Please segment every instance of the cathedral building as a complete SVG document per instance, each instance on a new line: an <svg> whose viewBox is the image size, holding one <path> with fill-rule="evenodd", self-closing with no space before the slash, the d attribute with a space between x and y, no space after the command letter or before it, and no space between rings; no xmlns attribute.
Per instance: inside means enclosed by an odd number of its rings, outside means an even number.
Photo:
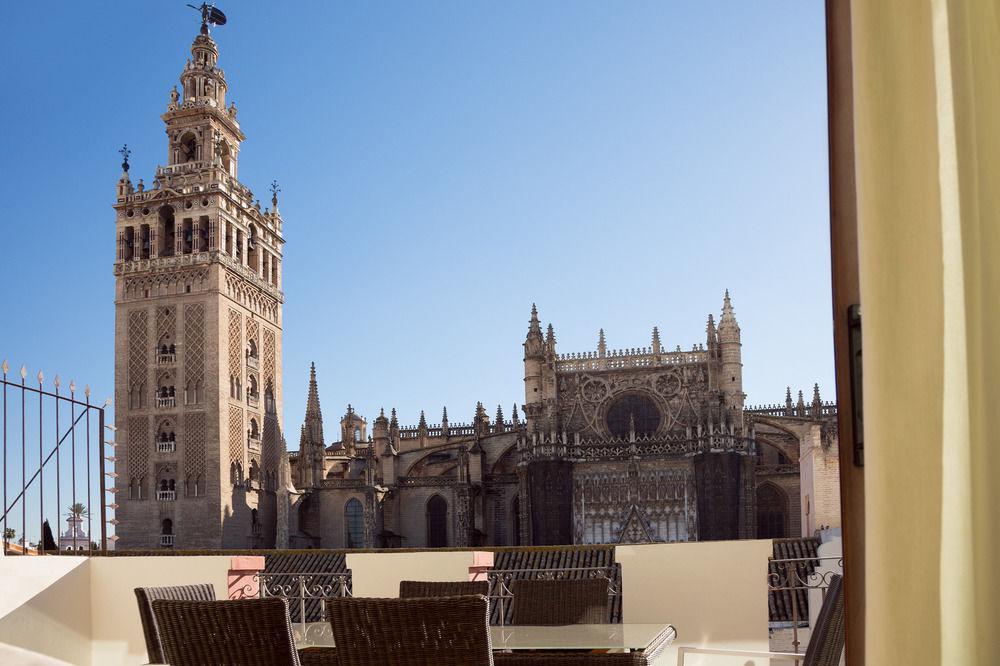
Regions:
<svg viewBox="0 0 1000 666"><path fill-rule="evenodd" d="M238 156L243 138L235 104L227 104L227 85L217 46L204 22L164 112L166 164L157 168L150 188L130 180L127 150L114 206L117 241L115 359L117 548L132 549L174 547L183 549L273 547L277 538L279 470L284 453L282 434L282 224L275 183L270 207L263 210L250 189L238 179Z"/></svg>
<svg viewBox="0 0 1000 666"><path fill-rule="evenodd" d="M553 326L544 331L533 306L524 345L525 401L506 418L499 406L493 419L478 402L471 423L450 423L446 408L438 424L428 424L423 412L416 427L399 427L396 413L379 412L368 434L368 423L349 406L332 444L325 439L315 366L311 369L306 412L298 452L289 455L295 492L289 514L290 546L327 548L440 547L666 542L723 539L792 537L839 525L836 406L822 402L816 386L811 404L786 396L785 404L751 409L744 405L740 329L727 291L718 323L708 315L704 342L685 348L666 349L654 327L650 347L609 350L602 329L595 351L558 354Z"/></svg>

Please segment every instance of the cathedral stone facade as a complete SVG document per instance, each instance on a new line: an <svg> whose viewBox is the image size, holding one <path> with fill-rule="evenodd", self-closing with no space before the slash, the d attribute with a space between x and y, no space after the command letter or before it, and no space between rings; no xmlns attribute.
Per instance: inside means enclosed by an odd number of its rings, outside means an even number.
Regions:
<svg viewBox="0 0 1000 666"><path fill-rule="evenodd" d="M525 401L505 418L500 406L493 419L479 402L470 423L451 423L445 408L440 423L429 425L423 412L416 427L399 427L396 412L378 414L369 433L367 421L348 406L333 444L325 440L315 367L311 370L306 413L297 454L291 454L292 479L296 490L289 501L290 546L337 548L481 546L664 542L795 536L838 525L836 406L821 402L817 386L811 404L787 396L785 404L748 410L744 405L740 329L727 291L718 323L708 316L705 341L686 349L666 349L654 327L650 347L609 350L602 330L594 352L558 354L553 326L544 331L533 306L524 346Z"/></svg>
<svg viewBox="0 0 1000 666"><path fill-rule="evenodd" d="M130 182L127 151L114 205L117 237L116 276L115 388L117 434L116 489L117 548L237 548L274 546L276 540L279 478L284 451L282 428L282 219L277 206L277 186L273 186L272 207L262 210L249 188L238 180L238 154L243 137L235 104L226 105L227 84L223 70L218 67L218 47L204 24L180 76L180 91L173 89L164 115L167 164L157 168L150 188Z"/></svg>

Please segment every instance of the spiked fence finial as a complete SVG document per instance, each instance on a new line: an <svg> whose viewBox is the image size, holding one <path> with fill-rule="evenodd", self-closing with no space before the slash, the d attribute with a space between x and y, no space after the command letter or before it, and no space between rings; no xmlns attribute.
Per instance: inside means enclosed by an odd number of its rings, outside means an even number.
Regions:
<svg viewBox="0 0 1000 666"><path fill-rule="evenodd" d="M7 374L9 370L9 366L8 362L5 358L2 363L2 365L0 365L0 370L1 368L4 375L6 375Z"/></svg>
<svg viewBox="0 0 1000 666"><path fill-rule="evenodd" d="M20 371L20 375L23 381L27 376L27 371L26 366L22 365Z"/></svg>
<svg viewBox="0 0 1000 666"><path fill-rule="evenodd" d="M61 381L59 375L55 375L54 380L54 385L57 390L61 385Z"/></svg>
<svg viewBox="0 0 1000 666"><path fill-rule="evenodd" d="M40 386L42 384L44 380L44 376L42 371L40 369L37 375L37 380Z"/></svg>
<svg viewBox="0 0 1000 666"><path fill-rule="evenodd" d="M71 393L75 393L76 388L75 381L71 380L69 387Z"/></svg>

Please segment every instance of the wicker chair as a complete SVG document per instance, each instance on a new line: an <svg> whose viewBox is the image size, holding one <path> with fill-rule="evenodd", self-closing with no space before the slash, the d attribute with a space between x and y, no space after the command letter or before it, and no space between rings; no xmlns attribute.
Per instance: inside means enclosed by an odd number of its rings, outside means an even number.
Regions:
<svg viewBox="0 0 1000 666"><path fill-rule="evenodd" d="M137 598L140 617L147 650L147 657L150 663L164 663L160 636L153 613L152 602L159 599L172 600L207 601L216 600L214 588L211 584L196 584L183 586L135 588L134 592Z"/></svg>
<svg viewBox="0 0 1000 666"><path fill-rule="evenodd" d="M550 580L528 579L516 580L511 583L512 601L511 623L515 625L557 625L580 624L603 624L608 622L608 581L604 577L579 580Z"/></svg>
<svg viewBox="0 0 1000 666"><path fill-rule="evenodd" d="M456 666L489 665L493 664L488 619L488 603L485 596L476 595L452 597L395 599L359 598L332 598L326 600L326 614L331 624L339 662L343 666L393 665L398 666Z"/></svg>
<svg viewBox="0 0 1000 666"><path fill-rule="evenodd" d="M830 578L830 583L822 605L805 654L743 651L690 647L678 647L678 666L684 666L686 653L741 656L765 659L767 658L784 659L802 663L802 666L837 666L840 662L845 640L844 627L844 606L842 576L833 573Z"/></svg>
<svg viewBox="0 0 1000 666"><path fill-rule="evenodd" d="M152 602L154 616L160 633L165 662L173 666L232 665L249 666L270 666L276 664L300 666L300 660L294 644L286 599L274 598L215 601L185 601L157 600Z"/></svg>
<svg viewBox="0 0 1000 666"><path fill-rule="evenodd" d="M401 581L399 585L399 598L428 597L444 597L478 595L488 596L490 584L486 581L454 581L440 582L418 581Z"/></svg>

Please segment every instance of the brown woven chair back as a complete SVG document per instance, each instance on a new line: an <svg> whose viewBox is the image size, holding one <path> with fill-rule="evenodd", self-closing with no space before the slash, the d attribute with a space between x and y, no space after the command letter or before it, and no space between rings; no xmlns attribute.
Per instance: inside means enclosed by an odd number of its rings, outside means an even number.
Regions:
<svg viewBox="0 0 1000 666"><path fill-rule="evenodd" d="M602 578L579 580L548 580L526 579L512 581L512 625L544 625L599 624L608 622L609 587L607 579Z"/></svg>
<svg viewBox="0 0 1000 666"><path fill-rule="evenodd" d="M154 615L160 632L165 662L173 666L232 665L249 666L269 666L277 664L300 666L300 661L294 643L286 599L281 598L215 601L183 601L157 600L152 603Z"/></svg>
<svg viewBox="0 0 1000 666"><path fill-rule="evenodd" d="M488 581L451 581L441 582L419 581L401 581L399 587L399 598L428 597L443 597L477 595L488 596L489 586Z"/></svg>
<svg viewBox="0 0 1000 666"><path fill-rule="evenodd" d="M828 588L816 621L803 662L803 666L837 666L840 662L845 643L844 620L844 606L842 576L838 574L832 574Z"/></svg>
<svg viewBox="0 0 1000 666"><path fill-rule="evenodd" d="M326 600L326 610L331 626L340 666L382 666L388 664L396 666L489 666L493 663L488 621L488 602L484 595L450 597L394 599L362 598L332 598Z"/></svg>
<svg viewBox="0 0 1000 666"><path fill-rule="evenodd" d="M149 663L160 663L164 662L159 633L152 609L152 601L159 599L178 600L194 600L205 601L216 600L214 586L210 584L197 584L183 586L134 588L137 599Z"/></svg>

